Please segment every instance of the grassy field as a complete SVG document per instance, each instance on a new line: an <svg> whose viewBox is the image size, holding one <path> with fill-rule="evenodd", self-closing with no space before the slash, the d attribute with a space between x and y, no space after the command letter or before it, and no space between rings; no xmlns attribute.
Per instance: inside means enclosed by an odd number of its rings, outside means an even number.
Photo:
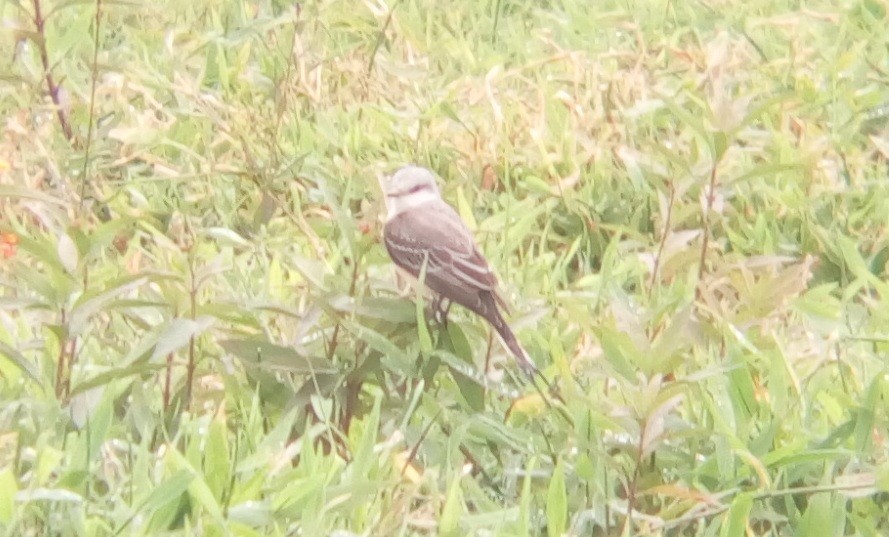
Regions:
<svg viewBox="0 0 889 537"><path fill-rule="evenodd" d="M0 282L0 529L7 535L401 536L426 535L880 536L889 534L889 52L889 4L884 0L707 2L338 0L330 1L67 2L0 2ZM412 161L439 174L444 197L458 208L501 278L513 308L511 324L555 391L529 385L481 320L456 307L446 330L425 319L422 301L400 291L380 237L383 209L375 177Z"/></svg>

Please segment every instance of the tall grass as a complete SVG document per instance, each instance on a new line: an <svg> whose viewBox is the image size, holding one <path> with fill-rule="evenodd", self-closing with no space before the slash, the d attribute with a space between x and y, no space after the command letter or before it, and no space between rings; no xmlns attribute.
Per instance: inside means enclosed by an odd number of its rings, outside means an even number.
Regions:
<svg viewBox="0 0 889 537"><path fill-rule="evenodd" d="M703 3L395 1L84 3L37 0L3 5L0 161L0 527L7 535L881 535L889 532L889 386L887 382L889 218L889 43L887 5L875 1ZM420 300L401 291L379 238L382 209L375 177L410 161L432 168L499 275L514 307L510 321L555 392L527 383L481 321L455 308L446 329L426 319Z"/></svg>

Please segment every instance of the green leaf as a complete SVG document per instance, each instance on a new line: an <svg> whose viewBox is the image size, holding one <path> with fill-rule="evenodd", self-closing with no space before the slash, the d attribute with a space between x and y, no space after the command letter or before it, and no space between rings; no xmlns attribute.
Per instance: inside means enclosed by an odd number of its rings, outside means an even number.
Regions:
<svg viewBox="0 0 889 537"><path fill-rule="evenodd" d="M290 259L297 269L303 276L307 280L318 290L328 290L324 280L328 271L326 267L323 263L300 256L296 255L292 255Z"/></svg>
<svg viewBox="0 0 889 537"><path fill-rule="evenodd" d="M566 533L568 512L567 495L563 464L561 458L558 462L550 479L547 495L546 508L547 532L550 537L560 537Z"/></svg>
<svg viewBox="0 0 889 537"><path fill-rule="evenodd" d="M121 216L116 216L115 218L99 225L95 230L91 230L87 233L83 233L81 229L72 229L68 232L73 233L75 241L79 246L81 252L84 252L84 257L90 257L97 256L102 253L104 249L111 245L118 236L125 232L129 235L135 227L135 219L131 217Z"/></svg>
<svg viewBox="0 0 889 537"><path fill-rule="evenodd" d="M810 497L805 511L796 530L796 535L802 537L814 535L844 535L843 529L846 523L845 513L841 503L834 501L835 495L828 493L819 493Z"/></svg>
<svg viewBox="0 0 889 537"><path fill-rule="evenodd" d="M365 342L372 349L382 354L382 360L386 368L402 372L408 374L413 370L415 361L413 357L409 355L400 347L396 345L388 338L382 334L365 326L359 324L348 320L344 320L342 325L346 328L358 338Z"/></svg>
<svg viewBox="0 0 889 537"><path fill-rule="evenodd" d="M8 466L0 471L0 523L6 525L11 521L15 511L15 498L19 490L17 481L11 466Z"/></svg>
<svg viewBox="0 0 889 537"><path fill-rule="evenodd" d="M227 514L229 521L246 525L247 527L258 528L273 523L275 514L272 510L270 505L265 501L247 501L243 503L231 506ZM263 534L257 532L253 535L259 537Z"/></svg>
<svg viewBox="0 0 889 537"><path fill-rule="evenodd" d="M21 370L29 378L37 384L42 390L46 389L39 375L39 372L36 366L20 352L0 340L0 353L7 358L10 362Z"/></svg>
<svg viewBox="0 0 889 537"><path fill-rule="evenodd" d="M174 449L169 449L166 453L173 467L178 471L185 470L191 473L193 477L189 482L187 488L190 496L195 500L198 505L203 507L219 526L224 526L224 519L221 507L214 496L202 474L198 472L178 450Z"/></svg>
<svg viewBox="0 0 889 537"><path fill-rule="evenodd" d="M382 397L378 396L374 398L373 408L369 415L363 420L361 429L361 436L357 444L352 451L353 455L353 470L358 475L370 475L372 472L372 466L378 463L379 458L374 449L377 443L379 428Z"/></svg>
<svg viewBox="0 0 889 537"><path fill-rule="evenodd" d="M466 534L461 530L461 526L460 522L463 514L463 497L461 487L461 478L458 473L451 481L449 487L439 520L438 527L439 535L443 537L462 537Z"/></svg>
<svg viewBox="0 0 889 537"><path fill-rule="evenodd" d="M690 112L684 107L679 105L672 99L666 96L660 96L663 101L667 106L672 114L682 123L692 128L701 140L708 144L711 150L713 149L713 143L710 134L704 125L703 119L703 114L701 109Z"/></svg>
<svg viewBox="0 0 889 537"><path fill-rule="evenodd" d="M457 192L457 207L459 215L469 230L476 230L478 227L471 207L466 198L464 190L462 187L458 187Z"/></svg>
<svg viewBox="0 0 889 537"><path fill-rule="evenodd" d="M726 515L726 523L722 526L721 537L742 537L747 535L747 526L750 512L752 508L754 497L752 493L745 492L739 494L734 498Z"/></svg>
<svg viewBox="0 0 889 537"><path fill-rule="evenodd" d="M194 473L182 468L156 487L150 487L151 492L142 503L136 513L151 513L153 519L160 513L170 513L169 516L161 516L165 519L172 518L179 506L182 498L194 478ZM151 521L165 529L169 522L168 520L160 521Z"/></svg>
<svg viewBox="0 0 889 537"><path fill-rule="evenodd" d="M415 312L416 324L421 353L425 357L430 355L433 347L431 337L429 333L425 318L425 311L424 290L418 285L416 291ZM419 282L424 284L428 261L428 254L424 258L418 278Z"/></svg>
<svg viewBox="0 0 889 537"><path fill-rule="evenodd" d="M722 131L713 133L713 145L715 154L714 156L714 160L717 161L721 160L727 150L729 146L728 139L727 135Z"/></svg>
<svg viewBox="0 0 889 537"><path fill-rule="evenodd" d="M532 486L533 478L537 465L537 456L533 456L529 458L525 467L525 475L522 484L520 503L520 515L519 536L526 536L530 535L530 527L532 503L533 499L532 492Z"/></svg>
<svg viewBox="0 0 889 537"><path fill-rule="evenodd" d="M292 348L278 345L265 340L255 339L228 339L219 343L227 352L237 357L245 363L253 366L296 373L334 373L338 370L325 358L309 356L303 354Z"/></svg>
<svg viewBox="0 0 889 537"><path fill-rule="evenodd" d="M875 481L876 485L881 492L889 492L889 462L882 462L878 467L876 471Z"/></svg>
<svg viewBox="0 0 889 537"><path fill-rule="evenodd" d="M124 278L113 283L108 290L97 294L86 294L80 298L71 311L68 323L68 329L70 337L77 337L83 332L90 317L107 309L117 298L134 290L146 283L149 278L142 276Z"/></svg>
<svg viewBox="0 0 889 537"><path fill-rule="evenodd" d="M639 359L637 350L631 339L626 334L603 326L596 330L596 333L602 346L605 358L608 362L615 370L619 374L626 379L634 379L636 374Z"/></svg>
<svg viewBox="0 0 889 537"><path fill-rule="evenodd" d="M153 362L179 350L189 344L192 339L197 337L209 328L214 325L215 321L214 317L203 316L194 320L182 318L173 319L159 338L150 359Z"/></svg>
<svg viewBox="0 0 889 537"><path fill-rule="evenodd" d="M51 307L67 306L69 298L80 286L65 270L59 261L57 253L46 240L37 241L21 236L19 245L24 251L28 251L39 261L43 264L43 270L33 270L33 267L24 267L16 272L16 278L21 280L20 286L24 288L37 293L47 301Z"/></svg>
<svg viewBox="0 0 889 537"><path fill-rule="evenodd" d="M57 205L62 206L68 205L66 201L46 194L39 190L13 185L0 185L0 198L28 199Z"/></svg>
<svg viewBox="0 0 889 537"><path fill-rule="evenodd" d="M503 446L515 451L529 453L532 451L533 446L525 436L519 431L507 426L498 420L493 418L488 414L475 414L468 421L467 432L475 439L481 440L489 444Z"/></svg>
<svg viewBox="0 0 889 537"><path fill-rule="evenodd" d="M339 313L352 313L363 318L381 320L396 324L406 324L414 322L416 315L415 304L411 301L400 298L376 297L363 297L357 301L346 294L328 301L332 308Z"/></svg>
<svg viewBox="0 0 889 537"><path fill-rule="evenodd" d="M208 486L215 498L222 500L224 492L230 483L232 464L228 442L228 430L223 409L219 410L210 422L209 430L207 434L203 465L205 478Z"/></svg>
<svg viewBox="0 0 889 537"><path fill-rule="evenodd" d="M210 227L203 232L212 239L222 244L227 244L240 247L246 249L252 249L252 244L237 233L231 229L220 227Z"/></svg>
<svg viewBox="0 0 889 537"><path fill-rule="evenodd" d="M485 408L485 386L477 381L474 377L463 375L461 371L456 369L452 369L456 383L460 391L470 410L474 412L482 412Z"/></svg>

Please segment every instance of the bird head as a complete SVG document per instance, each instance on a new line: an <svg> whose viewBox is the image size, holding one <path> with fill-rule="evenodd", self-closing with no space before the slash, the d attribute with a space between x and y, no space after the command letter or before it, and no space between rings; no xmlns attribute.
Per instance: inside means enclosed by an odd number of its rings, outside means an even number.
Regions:
<svg viewBox="0 0 889 537"><path fill-rule="evenodd" d="M411 209L427 202L441 199L435 176L430 170L418 166L410 165L401 168L389 176L383 176L379 178L384 195L388 215L390 219L404 211Z"/></svg>

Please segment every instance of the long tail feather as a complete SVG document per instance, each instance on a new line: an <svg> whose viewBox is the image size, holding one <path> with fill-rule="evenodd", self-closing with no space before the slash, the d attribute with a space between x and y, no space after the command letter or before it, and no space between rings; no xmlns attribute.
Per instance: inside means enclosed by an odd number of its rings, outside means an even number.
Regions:
<svg viewBox="0 0 889 537"><path fill-rule="evenodd" d="M533 376L538 373L538 369L531 360L528 354L521 345L509 326L503 319L499 312L495 311L495 315L493 319L488 319L497 332L505 345L514 356L519 367L527 376Z"/></svg>

